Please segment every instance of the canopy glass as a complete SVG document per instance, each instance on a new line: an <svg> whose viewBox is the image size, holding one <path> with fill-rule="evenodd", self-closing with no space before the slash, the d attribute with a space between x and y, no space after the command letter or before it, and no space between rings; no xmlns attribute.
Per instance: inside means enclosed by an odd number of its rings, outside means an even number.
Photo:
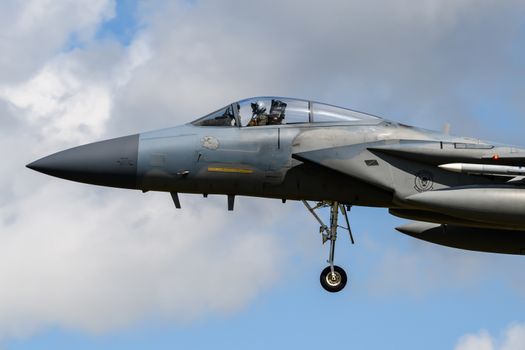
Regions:
<svg viewBox="0 0 525 350"><path fill-rule="evenodd" d="M373 122L380 122L380 118L367 114L347 109L326 104L297 99L293 99L276 97L257 97L244 100L234 103L197 120L193 122L193 125L202 126L239 126L246 127L291 124L342 122Z"/></svg>

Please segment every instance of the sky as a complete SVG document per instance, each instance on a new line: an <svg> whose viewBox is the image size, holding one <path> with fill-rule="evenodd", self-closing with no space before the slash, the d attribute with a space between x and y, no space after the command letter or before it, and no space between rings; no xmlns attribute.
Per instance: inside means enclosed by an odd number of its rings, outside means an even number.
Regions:
<svg viewBox="0 0 525 350"><path fill-rule="evenodd" d="M523 1L457 0L286 1L124 0L4 0L0 4L0 146L3 151L0 175L0 349L171 349L175 348L218 349L316 348L332 346L361 349L406 349L509 350L525 349L525 261L523 257L462 251L415 240L393 230L404 221L390 216L386 209L353 208L350 217L356 245L341 233L335 261L349 273L349 282L343 293L328 294L319 286L319 273L325 266L329 247L322 245L316 222L298 202L237 197L235 212L227 212L224 196L181 195L182 210L175 210L169 195L83 185L46 176L24 168L27 163L54 152L85 143L186 123L236 100L259 95L277 95L315 100L355 109L424 128L440 130L448 122L452 133L524 146L525 113L525 5Z"/></svg>

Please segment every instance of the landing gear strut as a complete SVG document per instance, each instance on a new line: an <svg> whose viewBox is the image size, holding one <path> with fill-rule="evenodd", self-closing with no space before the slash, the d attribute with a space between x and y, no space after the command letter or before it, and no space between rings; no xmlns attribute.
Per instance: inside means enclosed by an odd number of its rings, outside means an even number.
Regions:
<svg viewBox="0 0 525 350"><path fill-rule="evenodd" d="M336 201L327 201L319 202L316 206L312 207L307 201L303 200L303 203L309 211L320 224L320 232L323 244L330 241L329 257L327 261L329 266L324 269L321 274L320 279L321 284L324 289L329 292L339 292L344 288L347 282L347 276L345 272L341 267L334 265L335 245L337 237L337 229L341 227L348 230L352 244L354 244L354 241L348 218L347 208L342 204ZM330 226L325 225L324 223L314 210L330 207ZM347 227L338 226L339 211L342 213L346 221Z"/></svg>

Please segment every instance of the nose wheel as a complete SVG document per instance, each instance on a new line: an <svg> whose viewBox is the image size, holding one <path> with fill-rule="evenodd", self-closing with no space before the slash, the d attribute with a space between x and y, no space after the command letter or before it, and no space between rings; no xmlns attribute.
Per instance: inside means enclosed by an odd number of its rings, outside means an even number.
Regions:
<svg viewBox="0 0 525 350"><path fill-rule="evenodd" d="M332 266L326 267L322 272L320 276L320 282L322 286L326 291L334 293L342 290L346 286L347 280L347 276L345 271L341 267L334 265L332 270Z"/></svg>
<svg viewBox="0 0 525 350"><path fill-rule="evenodd" d="M351 243L354 244L353 236L350 227L347 210L345 206L335 201L330 202L330 201L319 202L316 206L312 207L308 202L303 200L303 203L309 211L320 224L320 233L322 237L322 243L330 242L329 257L327 261L329 266L324 269L320 276L320 281L323 288L327 291L333 293L341 291L346 286L347 280L347 274L342 268L334 264L335 244L337 237L337 232L338 228L342 228L348 230L350 237ZM324 223L315 211L322 208L326 208L330 207L330 226L325 225ZM347 227L338 226L339 211L343 214L347 225Z"/></svg>

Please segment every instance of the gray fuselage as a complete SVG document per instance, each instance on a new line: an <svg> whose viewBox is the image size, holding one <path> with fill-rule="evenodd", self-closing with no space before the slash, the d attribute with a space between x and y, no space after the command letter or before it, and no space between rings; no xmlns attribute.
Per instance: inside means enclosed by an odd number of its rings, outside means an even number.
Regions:
<svg viewBox="0 0 525 350"><path fill-rule="evenodd" d="M299 100L268 98L271 109L265 114L264 103L254 103L252 99L233 104L189 124L94 143L59 152L31 163L28 167L50 175L81 182L106 186L177 193L224 194L296 200L336 202L348 205L368 206L389 208L391 214L424 223L400 228L402 232L438 243L468 249L509 253L521 253L525 247L525 193L523 177L508 174L524 173L525 150L517 147L494 144L470 138L458 137L408 126L346 109ZM247 105L253 108L252 118L247 121L240 116L246 113ZM484 238L497 239L480 246L472 243ZM481 235L478 240L476 234L462 228L470 228ZM447 226L450 238L443 240ZM506 237L507 231L513 231L511 240Z"/></svg>

